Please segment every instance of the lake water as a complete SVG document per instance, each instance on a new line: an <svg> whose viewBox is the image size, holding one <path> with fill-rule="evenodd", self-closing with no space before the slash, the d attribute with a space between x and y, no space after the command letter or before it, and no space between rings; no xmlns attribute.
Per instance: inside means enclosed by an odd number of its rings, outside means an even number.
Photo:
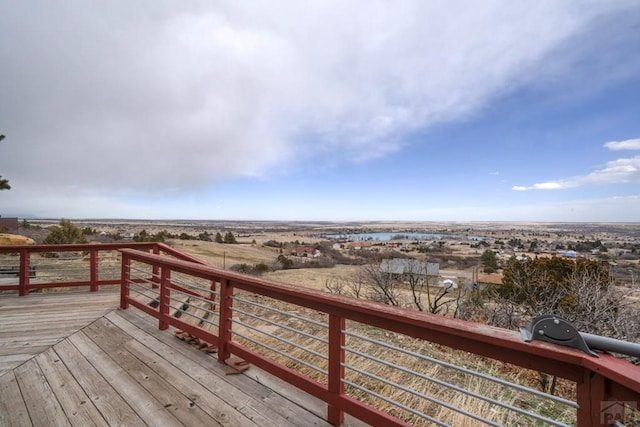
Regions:
<svg viewBox="0 0 640 427"><path fill-rule="evenodd" d="M484 238L479 236L473 236L450 234L420 233L410 232L377 232L373 233L334 234L325 236L331 239L345 239L349 241L386 241L402 239L413 240L439 240L446 239L469 240L477 241L484 240Z"/></svg>

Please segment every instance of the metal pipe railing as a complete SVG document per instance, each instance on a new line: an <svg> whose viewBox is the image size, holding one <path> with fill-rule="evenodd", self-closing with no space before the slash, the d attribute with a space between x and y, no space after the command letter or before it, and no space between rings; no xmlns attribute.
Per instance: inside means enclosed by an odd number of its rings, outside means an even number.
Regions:
<svg viewBox="0 0 640 427"><path fill-rule="evenodd" d="M635 343L612 338L586 333L580 332L580 334L588 346L592 349L628 355L629 356L640 358L640 343Z"/></svg>

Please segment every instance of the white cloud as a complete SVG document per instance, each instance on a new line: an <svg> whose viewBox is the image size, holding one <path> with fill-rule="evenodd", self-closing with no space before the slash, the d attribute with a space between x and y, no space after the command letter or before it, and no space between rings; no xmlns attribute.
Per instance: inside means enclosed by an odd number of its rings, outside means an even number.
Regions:
<svg viewBox="0 0 640 427"><path fill-rule="evenodd" d="M612 184L621 183L640 182L640 155L632 158L623 158L607 162L605 167L590 174L582 178L575 179L578 183L591 184Z"/></svg>
<svg viewBox="0 0 640 427"><path fill-rule="evenodd" d="M615 151L622 150L640 150L640 138L635 139L631 139L622 141L614 141L608 142L604 144L605 147Z"/></svg>
<svg viewBox="0 0 640 427"><path fill-rule="evenodd" d="M573 188L588 185L601 185L624 184L638 182L640 183L640 156L636 156L631 158L622 158L606 162L603 168L582 176L577 176L563 180L549 181L535 184L531 186L513 186L512 190L517 191L540 190L559 190ZM633 140L623 141L619 143L608 143L604 146L625 147L634 147L634 141L640 141L640 140ZM636 148L611 148L615 150L630 149Z"/></svg>
<svg viewBox="0 0 640 427"><path fill-rule="evenodd" d="M539 78L543 65L551 62L569 40L587 31L593 19L619 6L599 3L579 7L556 1L521 2L497 1L457 1L454 6L433 2L323 2L311 5L293 1L275 5L256 2L182 3L89 1L73 4L42 2L6 2L0 5L0 51L4 52L0 75L0 126L12 142L3 149L12 163L2 168L15 184L59 187L75 184L96 192L108 190L126 194L186 191L231 177L269 175L294 167L298 159L311 159L319 165L324 157L363 161L399 150L405 134L476 113L496 96Z"/></svg>
<svg viewBox="0 0 640 427"><path fill-rule="evenodd" d="M569 188L577 186L575 184L569 181L568 182L564 182L558 181L560 182L549 182L534 184L534 189L547 190L552 190Z"/></svg>

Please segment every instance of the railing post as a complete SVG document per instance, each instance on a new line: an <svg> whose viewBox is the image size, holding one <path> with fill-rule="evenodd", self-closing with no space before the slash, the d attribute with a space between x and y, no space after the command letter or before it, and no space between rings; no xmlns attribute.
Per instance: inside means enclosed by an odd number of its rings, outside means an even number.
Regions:
<svg viewBox="0 0 640 427"><path fill-rule="evenodd" d="M230 280L226 279L220 280L219 322L218 341L218 362L223 363L231 356L229 345L232 339L231 328L232 330L232 316L233 294L233 287Z"/></svg>
<svg viewBox="0 0 640 427"><path fill-rule="evenodd" d="M164 330L168 329L169 325L167 321L167 317L169 316L170 292L170 277L171 271L167 268L162 268L160 274L160 284L159 309L159 329Z"/></svg>
<svg viewBox="0 0 640 427"><path fill-rule="evenodd" d="M159 277L160 273L160 267L156 265L152 265L152 276L151 280L153 284L152 285L152 289L157 289L158 287L158 282L160 281ZM158 244L155 244L152 250L153 254L158 255L160 254L160 248Z"/></svg>
<svg viewBox="0 0 640 427"><path fill-rule="evenodd" d="M91 249L90 252L90 291L95 293L98 289L98 253L97 249Z"/></svg>
<svg viewBox="0 0 640 427"><path fill-rule="evenodd" d="M25 296L29 294L30 270L30 252L26 249L22 249L20 252L19 282L19 296Z"/></svg>
<svg viewBox="0 0 640 427"><path fill-rule="evenodd" d="M209 310L214 311L216 310L216 306L215 304L216 298L217 282L214 280L211 281L209 297L208 299L212 302L209 305Z"/></svg>
<svg viewBox="0 0 640 427"><path fill-rule="evenodd" d="M344 346L345 344L345 336L343 332L345 328L345 318L331 313L329 317L328 342L328 389L329 393L339 396L344 393L344 385L343 381L345 368L343 366L345 358ZM339 426L343 424L344 420L344 412L338 407L329 404L327 410L327 418L328 422L335 426Z"/></svg>
<svg viewBox="0 0 640 427"><path fill-rule="evenodd" d="M122 253L121 278L121 294L120 309L127 309L129 306L127 299L131 293L129 288L130 284L130 272L131 260L126 254Z"/></svg>
<svg viewBox="0 0 640 427"><path fill-rule="evenodd" d="M588 369L584 369L583 378L581 382L577 383L577 403L579 407L577 415L577 427L587 427L605 425L609 425L606 419L607 414L603 410L607 404L605 400L605 378L602 376ZM615 405L615 402L610 403Z"/></svg>

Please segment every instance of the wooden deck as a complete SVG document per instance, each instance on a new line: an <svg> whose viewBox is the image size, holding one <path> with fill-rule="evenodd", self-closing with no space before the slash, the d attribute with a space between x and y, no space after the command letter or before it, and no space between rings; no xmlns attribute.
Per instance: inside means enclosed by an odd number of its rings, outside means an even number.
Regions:
<svg viewBox="0 0 640 427"><path fill-rule="evenodd" d="M28 296L0 295L0 425L33 426L61 425L86 426L92 425L233 426L329 426L322 418L326 412L325 404L253 366L241 375L227 375L227 367L218 363L212 355L203 352L176 338L172 332L158 330L156 321L136 309L118 310L119 293L102 291L95 293L84 292L32 294ZM362 425L347 416L346 425Z"/></svg>

